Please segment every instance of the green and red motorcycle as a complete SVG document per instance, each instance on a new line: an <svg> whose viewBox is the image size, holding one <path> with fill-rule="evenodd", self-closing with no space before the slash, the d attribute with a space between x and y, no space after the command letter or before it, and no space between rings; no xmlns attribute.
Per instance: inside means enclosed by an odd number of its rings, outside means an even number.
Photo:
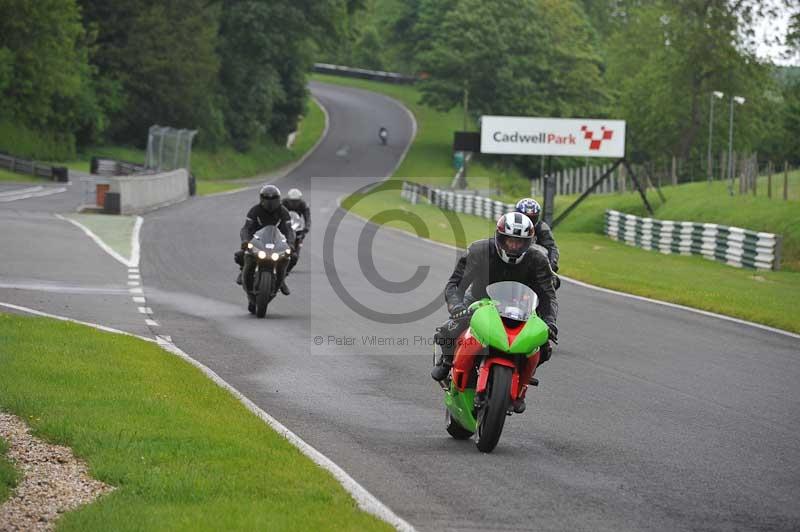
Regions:
<svg viewBox="0 0 800 532"><path fill-rule="evenodd" d="M489 297L472 303L469 308L472 313L469 327L458 339L450 378L441 383L445 391L446 429L451 436L457 439L467 439L476 434L475 445L481 452L491 452L497 446L506 419L525 396L529 382L539 362L540 349L548 340L548 326L534 313L539 299L532 289L519 282L505 281L489 285L486 290ZM437 345L437 357L441 350Z"/></svg>

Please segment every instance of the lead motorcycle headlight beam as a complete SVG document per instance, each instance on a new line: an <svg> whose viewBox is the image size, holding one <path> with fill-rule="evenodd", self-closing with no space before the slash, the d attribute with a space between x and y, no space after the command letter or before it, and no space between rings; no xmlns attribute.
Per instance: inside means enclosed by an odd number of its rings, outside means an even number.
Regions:
<svg viewBox="0 0 800 532"><path fill-rule="evenodd" d="M259 253L257 254L258 258L263 260L264 259L268 256L267 255L265 251L262 250L257 252Z"/></svg>
<svg viewBox="0 0 800 532"><path fill-rule="evenodd" d="M273 261L277 261L279 258L279 254L277 253L272 253L271 257Z"/></svg>

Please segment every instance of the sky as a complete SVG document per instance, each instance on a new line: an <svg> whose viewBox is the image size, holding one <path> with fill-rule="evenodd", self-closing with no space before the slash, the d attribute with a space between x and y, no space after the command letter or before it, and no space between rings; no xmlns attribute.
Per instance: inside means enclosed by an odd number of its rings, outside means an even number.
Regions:
<svg viewBox="0 0 800 532"><path fill-rule="evenodd" d="M787 66L800 66L800 58L796 53L792 58L786 59L780 56L786 50L785 47L776 45L767 45L762 42L764 37L771 39L775 37L783 38L787 30L790 12L785 8L777 18L764 19L760 20L756 26L756 36L759 42L756 51L757 55L762 58L770 58L776 64Z"/></svg>

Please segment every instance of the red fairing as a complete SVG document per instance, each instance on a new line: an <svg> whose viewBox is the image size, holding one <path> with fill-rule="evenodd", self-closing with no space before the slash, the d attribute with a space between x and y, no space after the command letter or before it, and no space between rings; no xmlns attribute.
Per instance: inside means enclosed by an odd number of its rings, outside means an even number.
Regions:
<svg viewBox="0 0 800 532"><path fill-rule="evenodd" d="M470 373L474 365L476 356L481 353L483 348L479 341L472 336L468 328L458 339L453 363L452 374L453 381L456 387L459 391L463 391L466 387L468 383Z"/></svg>
<svg viewBox="0 0 800 532"><path fill-rule="evenodd" d="M516 370L516 366L514 362L508 359L501 357L488 357L483 363L479 372L478 381L476 389L476 393L481 393L485 391L487 385L489 373L492 366L497 365L507 366L513 370L512 383L510 390L511 399L513 400L517 398L519 394L519 375Z"/></svg>

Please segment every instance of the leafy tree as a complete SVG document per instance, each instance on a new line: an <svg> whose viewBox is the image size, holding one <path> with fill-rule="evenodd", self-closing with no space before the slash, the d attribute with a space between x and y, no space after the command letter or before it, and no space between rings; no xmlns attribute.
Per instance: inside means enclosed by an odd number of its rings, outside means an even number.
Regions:
<svg viewBox="0 0 800 532"><path fill-rule="evenodd" d="M608 76L610 84L618 90L617 114L628 120L632 149L642 157L653 158L668 154L687 160L700 160L706 148L704 133L707 127L709 99L713 90L722 91L727 95L736 94L747 98L748 104L737 109L737 146L754 145L754 139L764 131L765 110L771 105L769 91L775 92L767 66L760 64L748 49L752 43L750 26L739 21L752 20L757 14L756 6L743 2L731 3L726 0L666 0L649 2L630 8L619 30L609 39ZM725 114L717 111L721 126Z"/></svg>
<svg viewBox="0 0 800 532"><path fill-rule="evenodd" d="M98 36L92 59L99 72L99 85L107 97L104 103L109 105L112 118L110 128L113 138L119 141L143 144L149 127L154 124L201 129L200 141L212 144L224 135L220 114L217 109L216 82L219 66L216 54L217 8L204 0L174 0L170 2L151 0L83 0L85 22Z"/></svg>
<svg viewBox="0 0 800 532"><path fill-rule="evenodd" d="M593 32L578 4L554 0L517 0L501 3L460 0L452 11L446 13L427 52L422 53L422 68L430 73L430 78L423 86L423 101L443 110L449 109L461 103L465 89L469 91L469 105L473 115L498 114L540 116L571 116L602 108L606 98L599 60L592 47Z"/></svg>
<svg viewBox="0 0 800 532"><path fill-rule="evenodd" d="M0 0L0 113L6 119L52 136L53 131L66 142L68 151L74 150L73 132L82 127L89 127L99 130L103 127L102 110L94 104L95 98L88 58L89 39L81 24L79 8L74 0L44 0L33 2L22 0ZM46 158L46 153L34 154Z"/></svg>

